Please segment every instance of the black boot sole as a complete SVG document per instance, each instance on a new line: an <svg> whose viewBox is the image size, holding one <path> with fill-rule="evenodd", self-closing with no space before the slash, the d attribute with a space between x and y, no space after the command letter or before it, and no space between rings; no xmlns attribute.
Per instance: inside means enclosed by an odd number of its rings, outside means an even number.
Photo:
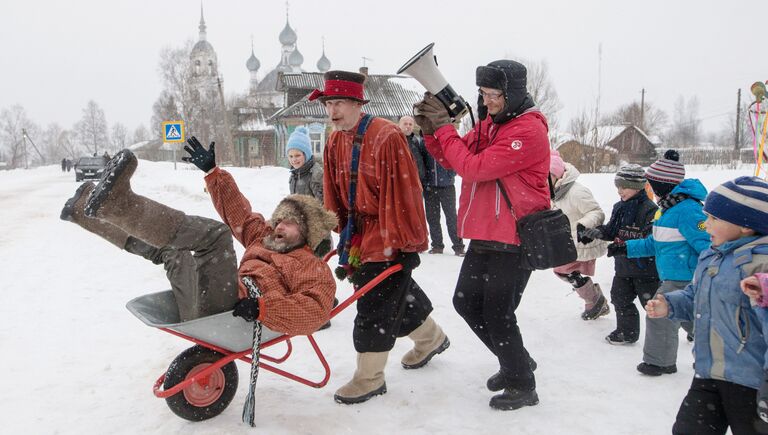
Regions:
<svg viewBox="0 0 768 435"><path fill-rule="evenodd" d="M345 397L337 395L334 395L334 399L337 403L344 404L356 404L364 402L378 395L382 395L387 392L386 383L379 388L364 395L352 398Z"/></svg>
<svg viewBox="0 0 768 435"><path fill-rule="evenodd" d="M79 200L83 193L88 187L93 185L95 183L88 181L79 186L75 193L71 198L67 200L61 212L60 217L61 220L70 221L72 216L74 212L74 207L75 203Z"/></svg>
<svg viewBox="0 0 768 435"><path fill-rule="evenodd" d="M518 400L508 400L501 398L497 398L500 396L494 396L491 400L489 404L490 407L495 409L502 410L515 410L521 408L525 406L534 406L539 403L539 399L537 394L534 390L531 396L522 398Z"/></svg>
<svg viewBox="0 0 768 435"><path fill-rule="evenodd" d="M136 158L130 150L124 149L117 153L108 163L98 183L92 192L84 208L84 214L89 217L95 217L98 211L110 194L114 185L114 181L123 174L128 167L129 163Z"/></svg>
<svg viewBox="0 0 768 435"><path fill-rule="evenodd" d="M431 359L436 355L440 354L450 347L450 342L447 336L442 344L437 348L428 354L423 360L418 363L410 365L405 364L401 362L403 369L417 369L423 367L428 364Z"/></svg>

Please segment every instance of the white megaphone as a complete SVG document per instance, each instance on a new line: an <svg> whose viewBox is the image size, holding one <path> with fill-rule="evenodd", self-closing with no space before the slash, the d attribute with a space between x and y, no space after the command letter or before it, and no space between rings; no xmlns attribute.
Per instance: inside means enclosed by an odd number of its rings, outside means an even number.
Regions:
<svg viewBox="0 0 768 435"><path fill-rule="evenodd" d="M457 94L440 72L437 66L436 59L432 52L435 43L430 43L398 69L397 74L404 73L413 77L431 93L437 97L447 109L450 116L456 121L468 113L468 104L461 96Z"/></svg>

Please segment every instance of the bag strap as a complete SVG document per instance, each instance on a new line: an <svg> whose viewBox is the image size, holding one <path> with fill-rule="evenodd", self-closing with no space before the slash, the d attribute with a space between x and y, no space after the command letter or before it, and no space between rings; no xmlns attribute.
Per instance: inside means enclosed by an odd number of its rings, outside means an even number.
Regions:
<svg viewBox="0 0 768 435"><path fill-rule="evenodd" d="M506 203L512 212L512 213L516 218L512 205L505 188L500 179L496 179L496 184L497 184ZM550 195L550 200L554 199L554 188L551 179L548 174L547 178L549 187Z"/></svg>
<svg viewBox="0 0 768 435"><path fill-rule="evenodd" d="M348 265L349 254L351 247L351 239L355 232L355 227L354 223L356 218L355 213L356 192L358 177L358 171L360 151L364 136L371 121L374 117L369 114L364 114L358 125L358 127L352 143L352 151L349 194L348 195L349 208L346 226L340 236L340 240L338 245L339 251L339 265Z"/></svg>

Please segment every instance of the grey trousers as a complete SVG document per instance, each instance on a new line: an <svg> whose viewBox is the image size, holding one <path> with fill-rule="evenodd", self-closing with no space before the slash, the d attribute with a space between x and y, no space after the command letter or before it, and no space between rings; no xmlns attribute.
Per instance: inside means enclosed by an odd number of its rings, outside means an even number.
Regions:
<svg viewBox="0 0 768 435"><path fill-rule="evenodd" d="M676 364L676 360L678 348L678 332L682 322L672 320L665 318L652 318L646 317L646 323L645 338L643 350L643 362L658 366L669 366ZM676 290L685 288L689 283L689 281L674 281L668 280L662 282L654 297L658 294L664 294ZM685 322L684 329L691 333L691 327L689 322Z"/></svg>
<svg viewBox="0 0 768 435"><path fill-rule="evenodd" d="M167 246L158 249L179 308L180 322L231 310L238 299L237 272L237 260L229 227L221 222L198 216L185 216L177 232Z"/></svg>

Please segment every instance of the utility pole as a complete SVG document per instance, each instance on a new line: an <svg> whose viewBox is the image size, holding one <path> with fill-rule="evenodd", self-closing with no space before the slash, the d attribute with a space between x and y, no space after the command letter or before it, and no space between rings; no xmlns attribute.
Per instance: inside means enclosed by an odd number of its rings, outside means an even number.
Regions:
<svg viewBox="0 0 768 435"><path fill-rule="evenodd" d="M737 92L737 104L736 117L734 145L732 160L734 163L740 160L740 147L741 113L741 88L739 88Z"/></svg>
<svg viewBox="0 0 768 435"><path fill-rule="evenodd" d="M644 125L644 102L645 90L646 89L642 88L641 92L641 96L640 117L640 129L644 132L645 132Z"/></svg>
<svg viewBox="0 0 768 435"><path fill-rule="evenodd" d="M226 138L228 142L227 146L224 147L225 153L225 161L228 156L230 161L234 166L236 163L240 166L240 160L236 152L229 121L228 113L225 104L222 87L221 78L217 75L217 82L221 107L223 115Z"/></svg>

